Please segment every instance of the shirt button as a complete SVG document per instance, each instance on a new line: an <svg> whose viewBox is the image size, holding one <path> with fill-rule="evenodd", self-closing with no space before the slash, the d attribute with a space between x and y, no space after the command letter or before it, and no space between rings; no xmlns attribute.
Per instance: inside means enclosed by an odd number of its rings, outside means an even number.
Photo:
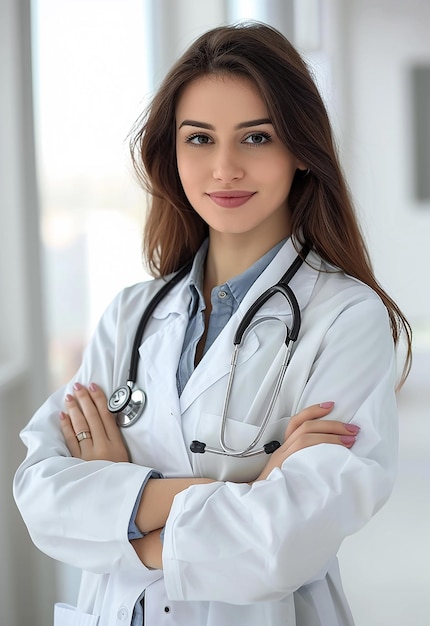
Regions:
<svg viewBox="0 0 430 626"><path fill-rule="evenodd" d="M128 610L126 607L122 606L118 609L117 616L118 620L123 621L125 621L128 617Z"/></svg>
<svg viewBox="0 0 430 626"><path fill-rule="evenodd" d="M222 299L226 298L227 296L228 295L226 291L222 290L218 292L218 297Z"/></svg>

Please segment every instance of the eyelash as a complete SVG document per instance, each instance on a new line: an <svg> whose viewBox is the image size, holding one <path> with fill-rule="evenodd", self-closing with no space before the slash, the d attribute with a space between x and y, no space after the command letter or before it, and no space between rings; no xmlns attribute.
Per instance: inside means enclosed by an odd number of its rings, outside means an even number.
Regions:
<svg viewBox="0 0 430 626"><path fill-rule="evenodd" d="M207 142L199 143L201 142L193 143L194 138L195 139L200 138L202 137L206 139L210 139L210 137L209 136L202 133L195 133L185 138L185 143L190 144L195 146L204 145L209 145L207 144L211 142Z"/></svg>
<svg viewBox="0 0 430 626"><path fill-rule="evenodd" d="M272 137L269 133L259 131L261 132L253 132L249 134L244 138L244 142L248 139L252 137L260 137L264 138L265 141L257 143L250 143L247 145L251 145L255 147L259 147L271 141Z"/></svg>
<svg viewBox="0 0 430 626"><path fill-rule="evenodd" d="M253 132L248 134L241 142L254 147L259 147L271 141L272 137L269 133L260 131L261 132ZM185 143L196 146L202 146L209 145L213 142L209 136L202 133L195 133L185 138ZM257 143L249 142L246 141L252 137L263 137L265 141ZM202 137L211 141L199 143L201 142L194 143L193 140Z"/></svg>

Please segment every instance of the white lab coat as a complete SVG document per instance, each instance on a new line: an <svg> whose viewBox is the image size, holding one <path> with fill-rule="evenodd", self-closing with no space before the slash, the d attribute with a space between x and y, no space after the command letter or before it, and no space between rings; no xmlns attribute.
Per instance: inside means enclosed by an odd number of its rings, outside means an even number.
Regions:
<svg viewBox="0 0 430 626"><path fill-rule="evenodd" d="M387 500L394 482L397 444L397 420L395 394L395 354L385 306L367 286L325 266L313 252L307 259L316 269L303 265L291 282L302 312L302 328L265 441L282 437L290 416L309 405L333 399L337 403L329 417L358 424L362 429L352 451L338 445L324 444L304 449L291 456L264 481L249 485L266 462L265 454L250 460L190 454L189 445L194 438L218 446L220 419L235 330L248 307L261 292L277 281L296 256L289 240L256 281L235 314L194 371L180 398L176 386L176 371L188 319L189 290L186 279L173 289L154 312L140 349L138 385L147 392L147 405L141 419L123 432L133 463L86 462L70 457L61 434L58 415L70 386L55 393L39 410L21 434L29 452L15 477L15 498L35 544L49 556L84 569L77 608L56 606L56 625L109 626L130 624L134 604L145 588L145 625L228 626L349 626L353 623L340 583L336 554L343 539L360 529ZM158 280L130 287L120 293L102 317L75 379L85 385L94 380L108 393L126 380L134 333L147 301L161 285ZM266 322L250 333L241 354L229 412L227 441L237 448L252 439L278 372L282 341L281 324ZM130 515L142 482L153 468L167 477L198 475L215 477L218 482L191 487L176 496L165 528L162 571L146 569L137 557L126 536ZM289 322L289 312L284 300L276 295L258 315L273 314Z"/></svg>

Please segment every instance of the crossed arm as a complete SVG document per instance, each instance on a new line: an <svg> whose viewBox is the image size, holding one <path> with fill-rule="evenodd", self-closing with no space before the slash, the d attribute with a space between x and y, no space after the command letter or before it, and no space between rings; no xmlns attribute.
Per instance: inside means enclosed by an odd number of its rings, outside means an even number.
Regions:
<svg viewBox="0 0 430 626"><path fill-rule="evenodd" d="M114 418L107 408L106 397L102 390L93 383L87 388L76 382L73 395L66 395L66 412L61 413L61 426L65 441L72 456L86 460L109 460L115 462L129 462L128 453ZM136 523L141 532L146 533L143 538L130 541L138 556L148 568L162 569L162 544L160 540L161 529L165 524L175 496L192 485L214 482L211 478L185 478L149 479L142 496L136 517ZM289 456L304 448L322 443L329 443L351 448L360 428L334 420L323 420L317 419L327 416L334 406L334 402L325 402L319 405L310 406L291 418L285 433L283 444L271 455L261 473L256 480L265 480L275 467L280 467ZM82 432L90 432L91 437L78 442L76 434Z"/></svg>

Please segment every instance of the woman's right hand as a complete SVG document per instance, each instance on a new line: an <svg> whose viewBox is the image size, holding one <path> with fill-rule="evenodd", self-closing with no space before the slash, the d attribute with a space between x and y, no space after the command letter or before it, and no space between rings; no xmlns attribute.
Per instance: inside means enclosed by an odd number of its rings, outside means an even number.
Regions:
<svg viewBox="0 0 430 626"><path fill-rule="evenodd" d="M107 405L107 399L101 388L94 383L90 384L88 388L76 382L73 388L74 395L69 394L65 397L67 412L61 412L60 424L66 444L72 456L85 460L106 460L116 462L129 462L129 456L119 428L113 414L109 412ZM81 439L82 434L86 435Z"/></svg>
<svg viewBox="0 0 430 626"><path fill-rule="evenodd" d="M283 444L271 455L257 480L264 480L275 467L281 467L283 462L290 456L301 449L323 443L329 443L351 448L354 444L360 428L353 424L340 422L335 420L325 420L319 419L328 415L333 408L335 402L325 402L318 405L313 405L304 409L290 419L284 438Z"/></svg>

